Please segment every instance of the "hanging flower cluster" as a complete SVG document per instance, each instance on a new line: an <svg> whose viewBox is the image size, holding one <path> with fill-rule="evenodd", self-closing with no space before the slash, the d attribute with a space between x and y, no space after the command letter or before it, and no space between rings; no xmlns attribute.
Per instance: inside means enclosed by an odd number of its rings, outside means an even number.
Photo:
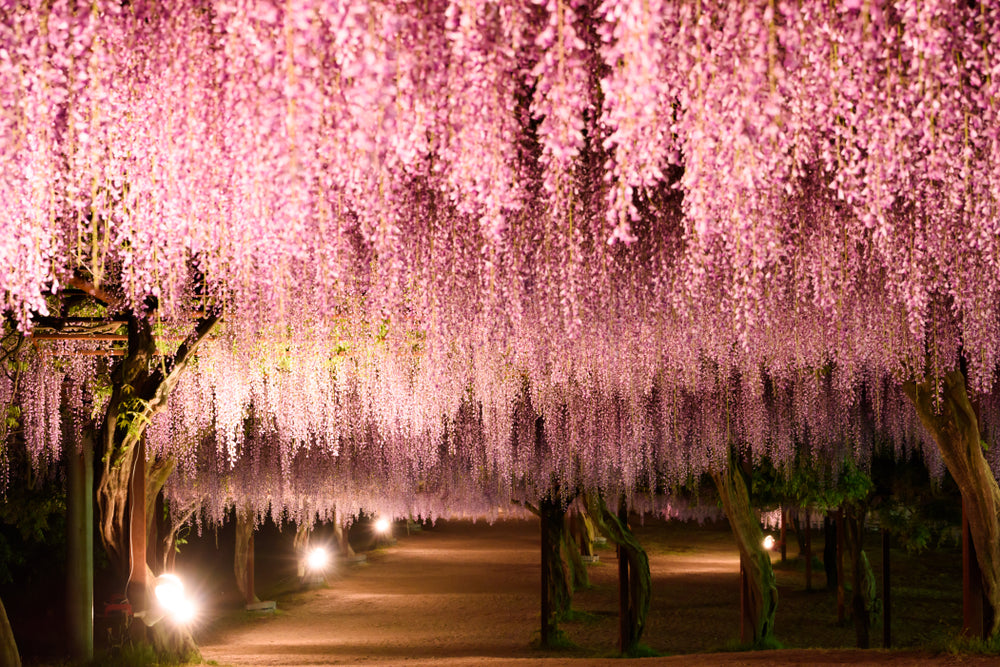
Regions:
<svg viewBox="0 0 1000 667"><path fill-rule="evenodd" d="M799 445L860 456L877 436L908 444L920 440L914 420L898 406L897 382L966 365L972 390L989 403L1000 355L1000 4L916 0L827 2L616 0L391 3L380 0L180 0L170 3L56 0L0 6L0 193L0 303L23 330L74 273L93 279L138 313L155 297L161 324L182 324L205 301L225 308L225 344L206 350L154 431L157 451L200 451L210 440L220 471L235 470L263 436L290 485L296 465L322 470L320 451L343 481L370 465L385 473L385 489L426 488L433 470L477 469L495 487L543 485L548 475L600 486L652 487L717 464L732 441L783 460ZM58 441L52 415L58 380L39 371L24 387L44 400L26 417L33 449ZM474 405L476 437L456 440L449 423ZM354 460L347 443L374 449Z"/></svg>

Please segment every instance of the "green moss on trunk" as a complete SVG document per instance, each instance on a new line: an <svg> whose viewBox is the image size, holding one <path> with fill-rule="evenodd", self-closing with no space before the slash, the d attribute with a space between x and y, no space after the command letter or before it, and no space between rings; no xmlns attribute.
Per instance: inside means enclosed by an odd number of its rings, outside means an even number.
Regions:
<svg viewBox="0 0 1000 667"><path fill-rule="evenodd" d="M752 631L751 644L756 648L769 648L775 645L774 626L778 595L769 553L762 548L763 536L756 514L751 506L748 487L739 469L731 459L726 469L711 472L740 553L741 563L748 580L749 614L748 622Z"/></svg>

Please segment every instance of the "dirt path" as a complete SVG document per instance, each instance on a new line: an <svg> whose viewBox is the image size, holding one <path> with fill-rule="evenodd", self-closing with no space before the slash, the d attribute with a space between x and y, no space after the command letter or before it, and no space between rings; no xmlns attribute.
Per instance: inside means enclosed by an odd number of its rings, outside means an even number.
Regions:
<svg viewBox="0 0 1000 667"><path fill-rule="evenodd" d="M463 666L513 664L623 665L622 661L594 657L612 653L615 644L614 551L602 551L603 564L590 569L593 588L574 597L574 608L590 613L587 620L562 625L571 639L582 648L563 652L542 652L529 648L530 635L539 625L537 523L508 522L495 525L443 522L433 529L400 538L396 546L370 554L369 562L330 576L328 587L297 594L282 602L280 612L233 626L202 640L203 657L223 665L292 666L348 664ZM705 650L706 636L719 647L736 633L736 554L721 535L714 547L711 538L696 551L680 546L676 553L660 554L650 559L658 595L670 612L651 614L647 642L659 650L669 636L668 650ZM938 665L949 664L976 665L997 664L995 659L870 651L798 649L763 653L713 653L641 660L648 665L821 665L844 664ZM685 645L685 627L693 623L700 626L698 636Z"/></svg>

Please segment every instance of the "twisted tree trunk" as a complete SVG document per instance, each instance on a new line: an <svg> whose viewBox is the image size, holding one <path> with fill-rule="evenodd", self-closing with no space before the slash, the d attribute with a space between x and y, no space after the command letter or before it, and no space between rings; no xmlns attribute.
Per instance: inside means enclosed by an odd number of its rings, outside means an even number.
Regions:
<svg viewBox="0 0 1000 667"><path fill-rule="evenodd" d="M295 554L297 562L297 575L300 580L304 580L306 576L306 560L308 556L310 539L312 531L312 526L304 521L296 526L296 533L293 539L293 550Z"/></svg>
<svg viewBox="0 0 1000 667"><path fill-rule="evenodd" d="M0 664L4 667L21 667L21 662L16 643L2 600L0 600Z"/></svg>
<svg viewBox="0 0 1000 667"><path fill-rule="evenodd" d="M778 595L769 553L763 549L763 534L750 502L748 487L739 468L731 458L726 470L712 470L711 475L717 489L740 552L741 564L747 580L748 610L752 645L756 648L766 647L774 643L774 622Z"/></svg>
<svg viewBox="0 0 1000 667"><path fill-rule="evenodd" d="M212 312L201 318L192 332L169 360L158 362L154 337L148 321L134 313L128 315L128 352L112 375L112 392L96 441L100 444L102 468L97 490L101 540L112 564L122 576L126 576L130 568L127 525L126 521L130 499L129 490L131 474L136 462L137 445L152 417L165 408L167 399L200 343L220 321L220 313Z"/></svg>
<svg viewBox="0 0 1000 667"><path fill-rule="evenodd" d="M946 374L937 382L930 380L904 383L903 389L913 404L923 424L935 439L949 472L961 491L971 536L982 575L982 581L986 600L990 608L987 614L989 623L986 633L991 639L1000 636L1000 486L984 456L977 415L967 395L964 375L959 369Z"/></svg>
<svg viewBox="0 0 1000 667"><path fill-rule="evenodd" d="M622 626L622 637L620 637L620 647L623 655L632 655L636 653L644 628L650 605L651 577L647 554L637 540L625 521L609 510L603 498L598 494L588 494L585 498L588 513L602 533L619 547L619 558L625 558L628 564L628 595L626 621Z"/></svg>
<svg viewBox="0 0 1000 667"><path fill-rule="evenodd" d="M253 569L254 565L253 552L253 536L255 521L254 510L248 505L236 508L236 542L234 560L234 568L237 586L246 604L251 604L259 601L253 588Z"/></svg>
<svg viewBox="0 0 1000 667"><path fill-rule="evenodd" d="M154 574L160 574L164 571L166 559L166 550L169 535L161 536L159 528L163 521L162 512L162 502L159 507L157 501L167 480L176 467L176 460L172 457L154 460L146 469L146 495L145 502L147 557L150 567Z"/></svg>

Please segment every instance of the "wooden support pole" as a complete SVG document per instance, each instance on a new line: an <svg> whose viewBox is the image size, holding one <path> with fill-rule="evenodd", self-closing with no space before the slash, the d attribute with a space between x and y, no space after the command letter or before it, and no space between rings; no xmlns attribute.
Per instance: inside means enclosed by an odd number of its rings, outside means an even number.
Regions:
<svg viewBox="0 0 1000 667"><path fill-rule="evenodd" d="M844 624L846 618L845 591L845 580L843 568L843 560L845 545L845 536L844 515L842 507L836 511L836 539L837 543L836 552L836 565L838 581L837 588L837 605L838 625Z"/></svg>
<svg viewBox="0 0 1000 667"><path fill-rule="evenodd" d="M780 523L780 555L781 563L783 564L787 562L786 538L786 532L787 510L783 507L781 508Z"/></svg>
<svg viewBox="0 0 1000 667"><path fill-rule="evenodd" d="M890 544L891 538L887 528L882 528L882 563L883 585L883 648L891 648L891 591L890 576L891 572L890 563Z"/></svg>
<svg viewBox="0 0 1000 667"><path fill-rule="evenodd" d="M88 428L82 433L80 453L67 449L67 604L68 650L74 662L91 662L94 656L94 610L93 503L94 499L93 480L93 434Z"/></svg>
<svg viewBox="0 0 1000 667"><path fill-rule="evenodd" d="M145 505L146 492L145 449L144 440L140 439L137 444L130 488L129 516L130 574L127 589L127 596L134 613L147 611L146 542L147 533ZM145 629L143 623L131 623L133 640L145 641Z"/></svg>
<svg viewBox="0 0 1000 667"><path fill-rule="evenodd" d="M546 554L548 550L548 539L545 521L545 513L540 510L539 515L541 530L541 620L540 646L545 647L549 647L549 628L550 608L548 592L548 570L546 560Z"/></svg>
<svg viewBox="0 0 1000 667"><path fill-rule="evenodd" d="M799 524L804 531L804 537L805 557L806 561L805 566L805 581L806 591L812 591L812 561L811 538L811 532L810 513L808 509L805 512L805 519Z"/></svg>

